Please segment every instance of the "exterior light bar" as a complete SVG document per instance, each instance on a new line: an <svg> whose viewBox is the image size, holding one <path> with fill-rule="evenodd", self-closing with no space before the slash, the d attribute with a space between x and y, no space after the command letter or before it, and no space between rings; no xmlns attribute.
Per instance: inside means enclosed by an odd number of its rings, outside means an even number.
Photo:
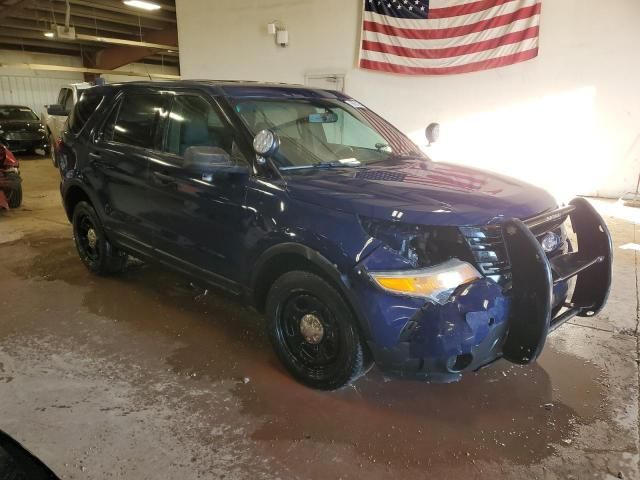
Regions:
<svg viewBox="0 0 640 480"><path fill-rule="evenodd" d="M153 11L161 9L161 5L153 2L142 0L123 0L123 3L128 6L145 10L149 11Z"/></svg>

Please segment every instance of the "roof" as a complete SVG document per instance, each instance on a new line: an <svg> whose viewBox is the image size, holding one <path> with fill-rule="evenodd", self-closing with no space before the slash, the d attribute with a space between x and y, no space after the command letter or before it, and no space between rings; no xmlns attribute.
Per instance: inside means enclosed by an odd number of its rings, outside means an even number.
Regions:
<svg viewBox="0 0 640 480"><path fill-rule="evenodd" d="M350 97L339 92L319 89L301 85L278 83L265 83L249 81L209 80L182 80L178 81L166 81L160 82L140 81L98 86L92 88L109 90L118 89L153 88L157 89L188 88L208 89L213 95L230 97L245 98L332 98L346 99Z"/></svg>

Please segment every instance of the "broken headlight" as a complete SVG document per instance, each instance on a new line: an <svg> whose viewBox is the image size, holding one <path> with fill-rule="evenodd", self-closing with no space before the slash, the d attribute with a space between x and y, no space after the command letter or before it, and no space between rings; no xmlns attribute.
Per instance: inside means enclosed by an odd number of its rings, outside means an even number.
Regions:
<svg viewBox="0 0 640 480"><path fill-rule="evenodd" d="M471 253L464 239L456 227L415 225L364 217L360 217L360 223L367 234L385 244L385 246L409 261L414 268L422 268L437 265L452 259L457 259L474 263Z"/></svg>
<svg viewBox="0 0 640 480"><path fill-rule="evenodd" d="M473 265L456 259L452 259L433 267L410 271L386 272L370 272L371 276L380 287L392 293L426 298L443 305L461 285L465 285L483 277Z"/></svg>

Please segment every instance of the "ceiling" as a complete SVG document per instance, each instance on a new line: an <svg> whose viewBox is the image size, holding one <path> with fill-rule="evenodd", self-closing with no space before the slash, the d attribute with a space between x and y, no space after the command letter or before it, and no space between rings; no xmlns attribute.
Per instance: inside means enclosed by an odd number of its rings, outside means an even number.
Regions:
<svg viewBox="0 0 640 480"><path fill-rule="evenodd" d="M53 30L52 24L65 26L66 0L0 0L0 49L19 50L29 52L52 53L82 57L84 65L88 67L113 69L134 61L172 66L178 66L178 57L175 0L152 0L163 8L155 11L148 11L127 6L120 0L69 0L70 10L70 24L81 38L70 39L46 38L44 32ZM148 45L136 45L136 41L154 44L152 48ZM175 49L165 47L175 45Z"/></svg>

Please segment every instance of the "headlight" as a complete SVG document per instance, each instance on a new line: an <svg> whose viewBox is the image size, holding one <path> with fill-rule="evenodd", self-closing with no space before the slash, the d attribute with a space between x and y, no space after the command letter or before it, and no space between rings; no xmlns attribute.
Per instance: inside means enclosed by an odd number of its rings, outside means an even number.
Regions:
<svg viewBox="0 0 640 480"><path fill-rule="evenodd" d="M389 292L406 295L427 298L441 304L445 303L458 287L482 278L481 274L469 263L456 259L452 259L436 266L418 270L393 272L370 272L371 276L380 287Z"/></svg>

